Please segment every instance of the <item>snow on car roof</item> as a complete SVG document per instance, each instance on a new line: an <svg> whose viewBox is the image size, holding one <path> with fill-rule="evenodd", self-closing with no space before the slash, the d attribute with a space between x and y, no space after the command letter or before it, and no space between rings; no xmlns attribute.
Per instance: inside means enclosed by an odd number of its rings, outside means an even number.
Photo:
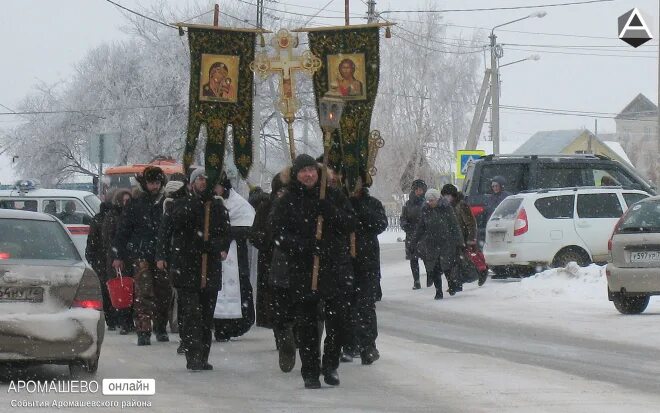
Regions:
<svg viewBox="0 0 660 413"><path fill-rule="evenodd" d="M36 212L8 209L0 209L0 219L23 219L30 220L51 221L55 221L54 217L48 214Z"/></svg>
<svg viewBox="0 0 660 413"><path fill-rule="evenodd" d="M8 190L0 190L0 196L25 197L68 197L83 198L90 195L94 195L93 193L85 191L72 190L58 189L45 189L40 188L36 189L32 189L24 192L23 193L16 189Z"/></svg>

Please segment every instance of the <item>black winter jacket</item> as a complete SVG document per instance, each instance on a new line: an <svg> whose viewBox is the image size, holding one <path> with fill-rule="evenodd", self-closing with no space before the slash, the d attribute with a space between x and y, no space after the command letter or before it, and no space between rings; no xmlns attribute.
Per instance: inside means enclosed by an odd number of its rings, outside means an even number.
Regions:
<svg viewBox="0 0 660 413"><path fill-rule="evenodd" d="M204 219L205 208L203 199L193 193L186 193L183 197L175 199L171 209L164 217L159 232L156 259L167 261L170 274L175 287L192 290L197 290L201 288L201 264L203 252L208 252L207 288L220 290L222 269L221 252L228 252L230 243L230 232L229 215L221 200L212 199L211 207L209 233L209 242L205 243L203 239Z"/></svg>
<svg viewBox="0 0 660 413"><path fill-rule="evenodd" d="M356 235L356 252L355 265L356 277L369 273L378 273L380 269L380 251L378 237L388 226L388 221L385 210L381 202L370 195L367 189L363 189L358 197L351 197L351 203L356 215L357 226Z"/></svg>
<svg viewBox="0 0 660 413"><path fill-rule="evenodd" d="M153 261L155 256L158 232L163 212L163 190L155 196L147 192L141 193L137 198L130 201L123 209L113 243L113 249L114 257L125 261L144 260Z"/></svg>
<svg viewBox="0 0 660 413"><path fill-rule="evenodd" d="M459 249L464 246L462 233L457 220L453 207L442 198L436 208L431 208L428 204L423 207L421 216L414 234L412 242L416 249L418 256L423 259L425 266L429 272L438 262L443 272L449 271L456 262L458 255Z"/></svg>
<svg viewBox="0 0 660 413"><path fill-rule="evenodd" d="M422 208L424 205L425 200L424 196L417 197L414 192L411 192L408 200L403 207L400 222L401 228L408 234L414 233L421 214Z"/></svg>
<svg viewBox="0 0 660 413"><path fill-rule="evenodd" d="M354 212L347 197L339 190L328 187L325 201L319 201L319 184L310 190L294 179L289 183L287 192L274 204L272 218L274 242L287 257L289 273L289 286L294 300L300 301L319 294L324 297L333 297L353 278L349 237L355 229L355 219ZM320 253L320 267L318 285L318 291L312 292L311 287L314 253ZM315 239L317 218L319 214L323 215L323 235L320 243Z"/></svg>
<svg viewBox="0 0 660 413"><path fill-rule="evenodd" d="M111 203L107 202L102 202L100 208L100 212L92 218L90 225L85 252L85 257L101 280L105 279L106 266L106 249L104 249L103 240L103 223L107 215L111 208Z"/></svg>

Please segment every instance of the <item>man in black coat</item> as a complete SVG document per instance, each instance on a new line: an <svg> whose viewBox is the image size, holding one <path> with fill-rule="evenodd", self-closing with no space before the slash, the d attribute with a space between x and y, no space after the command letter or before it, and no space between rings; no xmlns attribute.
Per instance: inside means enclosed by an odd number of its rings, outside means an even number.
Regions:
<svg viewBox="0 0 660 413"><path fill-rule="evenodd" d="M306 388L320 388L319 376L322 371L326 384L339 385L339 378L337 372L342 344L340 338L342 319L346 303L341 299L340 288L347 276L346 270L350 271L350 243L344 242L355 229L354 213L348 199L337 189L328 186L325 200L319 200L321 174L316 159L304 154L296 157L291 170L291 180L284 195L275 205L273 213L274 242L287 256L289 275L289 286L295 307L297 332L299 337L299 349L302 365L301 372ZM322 364L320 358L319 315L318 306L322 299L325 318L326 335ZM312 279L314 256L321 257L317 290L312 290ZM323 236L321 241L316 240L317 218L320 214L323 218ZM349 268L343 266L347 259Z"/></svg>
<svg viewBox="0 0 660 413"><path fill-rule="evenodd" d="M171 286L167 274L157 269L155 263L155 256L158 232L163 211L164 189L166 178L162 170L155 166L148 166L144 171L140 181L143 192L123 209L114 239L112 250L114 257L112 265L115 269L123 269L126 262L132 262L135 291L134 309L136 314L136 327L138 335L138 346L151 345L152 324L158 342L170 341L166 331L171 298Z"/></svg>
<svg viewBox="0 0 660 413"><path fill-rule="evenodd" d="M229 215L221 200L216 199L206 190L207 182L204 170L196 169L191 175L190 191L185 196L174 199L171 211L164 218L160 229L157 253L157 265L161 270L168 269L178 294L182 320L180 333L187 360L187 368L193 371L212 370L213 366L208 361L214 328L213 315L218 293L221 286L222 262L227 257L230 241ZM206 204L209 203L209 240L205 242L203 236ZM206 278L202 276L202 256L205 252L207 256Z"/></svg>
<svg viewBox="0 0 660 413"><path fill-rule="evenodd" d="M427 189L426 183L420 179L413 181L411 190L408 201L404 205L400 219L401 228L406 232L405 248L406 254L406 259L410 260L410 265L414 281L413 290L421 289L420 280L420 271L418 257L414 248L412 241L418 221L421 215L421 211L425 201L424 197ZM432 277L429 274L429 270L427 267L427 287L430 287L433 283Z"/></svg>
<svg viewBox="0 0 660 413"><path fill-rule="evenodd" d="M368 188L364 187L354 192L350 200L355 212L357 222L356 237L356 256L354 260L355 282L355 304L353 312L354 325L354 338L356 345L360 348L361 362L365 366L371 364L380 357L375 343L378 335L377 326L376 308L375 304L378 286L378 279L380 271L380 251L378 237L388 226L388 219L384 208L381 202L369 194Z"/></svg>

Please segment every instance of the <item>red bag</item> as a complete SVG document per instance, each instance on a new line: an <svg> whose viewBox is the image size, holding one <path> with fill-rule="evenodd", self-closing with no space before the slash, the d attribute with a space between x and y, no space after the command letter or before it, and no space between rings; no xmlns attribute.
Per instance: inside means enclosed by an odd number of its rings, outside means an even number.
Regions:
<svg viewBox="0 0 660 413"><path fill-rule="evenodd" d="M485 258L482 252L474 246L467 247L467 253L470 259L473 263L479 272L486 271L488 269Z"/></svg>
<svg viewBox="0 0 660 413"><path fill-rule="evenodd" d="M117 270L117 277L109 280L106 283L111 301L112 305L115 309L125 309L130 308L133 304L133 299L134 281L132 277L123 277L121 271Z"/></svg>

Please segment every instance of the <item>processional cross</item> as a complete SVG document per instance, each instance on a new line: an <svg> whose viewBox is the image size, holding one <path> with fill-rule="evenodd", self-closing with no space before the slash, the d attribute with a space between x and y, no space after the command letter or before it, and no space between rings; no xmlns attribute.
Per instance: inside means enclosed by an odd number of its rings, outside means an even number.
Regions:
<svg viewBox="0 0 660 413"><path fill-rule="evenodd" d="M300 107L300 101L296 98L293 77L295 72L305 72L310 76L320 69L322 64L320 59L312 54L309 50L305 51L299 56L294 56L293 51L298 45L298 38L285 29L281 29L271 41L272 46L279 52L272 58L264 51L257 53L254 60L250 65L250 69L264 78L274 74L280 75L280 99L276 108L281 112L288 125L289 145L291 160L295 159L295 147L293 131L293 123L295 119L295 114Z"/></svg>

